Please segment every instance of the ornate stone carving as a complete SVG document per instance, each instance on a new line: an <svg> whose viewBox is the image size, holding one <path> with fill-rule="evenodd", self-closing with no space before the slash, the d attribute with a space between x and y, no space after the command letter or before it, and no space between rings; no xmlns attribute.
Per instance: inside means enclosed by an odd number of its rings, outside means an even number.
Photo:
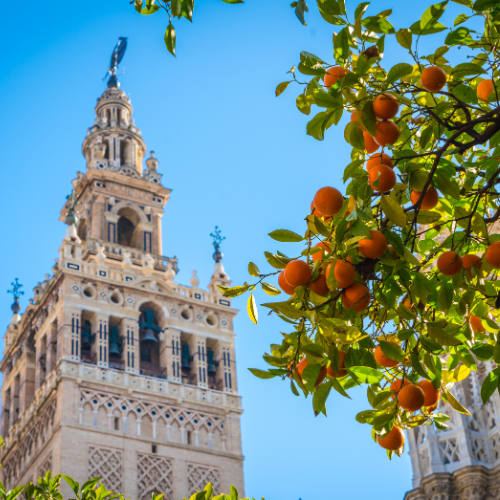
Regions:
<svg viewBox="0 0 500 500"><path fill-rule="evenodd" d="M89 446L88 476L89 478L102 477L101 482L105 485L107 489L116 492L122 491L123 465L123 455L121 450L94 446Z"/></svg>
<svg viewBox="0 0 500 500"><path fill-rule="evenodd" d="M151 493L164 494L166 500L171 500L173 491L173 465L171 459L154 455L139 453L137 454L138 470L138 489L140 496L140 500L145 500L151 498Z"/></svg>
<svg viewBox="0 0 500 500"><path fill-rule="evenodd" d="M192 495L198 491L202 491L208 482L212 484L215 494L219 493L220 481L221 483L220 474L220 469L215 467L192 463L187 463L188 489L189 495Z"/></svg>
<svg viewBox="0 0 500 500"><path fill-rule="evenodd" d="M38 470L38 476L45 476L46 472L50 470L52 476L54 476L55 475L52 469L52 456L50 453L45 459L40 466Z"/></svg>

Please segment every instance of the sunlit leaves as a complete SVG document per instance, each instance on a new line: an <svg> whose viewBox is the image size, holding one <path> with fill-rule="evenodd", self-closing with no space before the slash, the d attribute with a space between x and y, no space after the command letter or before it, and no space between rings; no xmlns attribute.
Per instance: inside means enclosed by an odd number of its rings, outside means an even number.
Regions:
<svg viewBox="0 0 500 500"><path fill-rule="evenodd" d="M283 82L279 84L278 85L276 88L275 95L278 96L282 94L287 88L291 82L287 81L288 82Z"/></svg>
<svg viewBox="0 0 500 500"><path fill-rule="evenodd" d="M412 45L412 33L410 29L401 29L396 32L396 38L398 42L402 47L410 50Z"/></svg>
<svg viewBox="0 0 500 500"><path fill-rule="evenodd" d="M349 56L349 33L347 28L343 28L336 36L334 42L334 56L337 62L342 62L347 60Z"/></svg>
<svg viewBox="0 0 500 500"><path fill-rule="evenodd" d="M292 231L284 229L280 229L270 232L269 236L273 239L280 242L299 242L303 240L303 237Z"/></svg>
<svg viewBox="0 0 500 500"><path fill-rule="evenodd" d="M168 51L173 55L175 56L176 40L176 33L175 29L173 25L169 24L165 32L164 40Z"/></svg>
<svg viewBox="0 0 500 500"><path fill-rule="evenodd" d="M442 16L446 8L448 1L446 1L441 3L430 6L424 13L420 21L420 27L422 31L426 30L433 27Z"/></svg>
<svg viewBox="0 0 500 500"><path fill-rule="evenodd" d="M405 63L397 64L390 69L387 78L387 84L391 84L404 77L411 74L413 71L413 67L409 64Z"/></svg>
<svg viewBox="0 0 500 500"><path fill-rule="evenodd" d="M391 23L385 19L377 16L370 16L362 20L361 23L367 29L376 33L383 34L394 34L395 30Z"/></svg>

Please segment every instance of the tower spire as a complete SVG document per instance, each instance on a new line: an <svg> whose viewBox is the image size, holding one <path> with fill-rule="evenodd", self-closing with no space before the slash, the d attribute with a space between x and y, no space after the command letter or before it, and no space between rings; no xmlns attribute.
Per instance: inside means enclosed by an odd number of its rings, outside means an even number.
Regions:
<svg viewBox="0 0 500 500"><path fill-rule="evenodd" d="M18 278L14 278L16 279L11 283L12 289L8 290L7 293L12 293L14 300L13 304L11 306L13 313L11 324L15 325L19 322L21 318L19 314L21 307L19 303L19 299L21 295L24 295L24 291L20 290L24 285L20 284Z"/></svg>
<svg viewBox="0 0 500 500"><path fill-rule="evenodd" d="M214 253L213 257L215 261L214 273L213 274L209 285L209 289L215 293L220 293L220 291L217 287L217 285L225 286L229 286L231 283L230 279L226 272L222 263L223 255L220 248L221 242L227 238L221 236L221 231L218 226L215 226L215 231L209 235L213 238Z"/></svg>

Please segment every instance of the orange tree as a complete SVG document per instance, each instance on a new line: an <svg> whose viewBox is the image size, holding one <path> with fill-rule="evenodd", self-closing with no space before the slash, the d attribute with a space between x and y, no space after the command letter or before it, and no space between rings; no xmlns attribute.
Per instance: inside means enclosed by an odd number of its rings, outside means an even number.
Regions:
<svg viewBox="0 0 500 500"><path fill-rule="evenodd" d="M221 289L228 298L248 293L248 314L256 324L258 315L254 292L259 287L272 297L283 293L287 298L263 304L285 322L288 329L263 357L270 369L250 369L254 375L264 379L279 377L288 382L295 396L312 394L313 410L325 413L325 404L333 389L347 398L349 389L364 384L371 408L357 415L357 421L373 426L372 436L389 454L403 452L405 429L428 423L444 429L449 417L436 411L440 396L459 412L469 414L450 391L453 384L466 378L479 360L500 362L498 311L500 304L500 234L495 234L500 213L500 116L499 89L494 83L499 77L500 3L496 0L455 0L468 12L458 15L451 29L439 22L449 2L433 5L410 27L396 30L388 20L391 10L367 17L368 2L357 5L353 16L347 13L342 0L316 0L322 17L337 30L333 38L334 63L330 64L312 53L301 52L299 65L291 70L291 80L277 85L276 96L292 83L304 86L296 102L299 110L309 116L314 104L322 109L307 123L307 133L318 140L347 113L351 117L342 135L352 147L351 162L344 168L343 187L320 186L305 217L303 235L281 228L269 234L275 241L302 243L302 250L290 256L281 251L264 253L271 272L262 273L254 262L247 265L252 283ZM386 44L394 40L408 51L407 61L384 68L383 55ZM485 403L498 387L500 368L492 368L482 384L481 395ZM420 38L442 32L442 44L431 54L423 55L417 50ZM304 23L305 0L292 3L300 20ZM452 54L463 62L452 66L447 58ZM466 25L481 26L482 34ZM311 77L305 83L297 73Z"/></svg>

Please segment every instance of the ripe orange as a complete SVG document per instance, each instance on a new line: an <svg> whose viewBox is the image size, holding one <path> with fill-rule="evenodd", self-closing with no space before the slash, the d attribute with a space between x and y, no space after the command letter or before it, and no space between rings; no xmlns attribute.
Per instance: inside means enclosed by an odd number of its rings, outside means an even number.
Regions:
<svg viewBox="0 0 500 500"><path fill-rule="evenodd" d="M389 144L393 145L398 139L400 133L397 124L394 122L386 120L382 120L376 124L376 131L375 140L379 145L383 147Z"/></svg>
<svg viewBox="0 0 500 500"><path fill-rule="evenodd" d="M462 257L463 267L471 279L472 279L473 275L472 274L472 267L473 267L479 271L480 271L481 267L481 260L479 256L472 254L466 254L466 255Z"/></svg>
<svg viewBox="0 0 500 500"><path fill-rule="evenodd" d="M316 209L314 205L314 201L312 201L310 206L311 214L314 215L319 218L323 217L323 214L322 214Z"/></svg>
<svg viewBox="0 0 500 500"><path fill-rule="evenodd" d="M391 395L391 399L394 399L401 389L403 385L403 387L410 384L410 383L406 377L403 381L403 379L397 379L391 384L390 389L394 394Z"/></svg>
<svg viewBox="0 0 500 500"><path fill-rule="evenodd" d="M431 210L436 207L439 201L439 196L437 190L433 186L429 186L419 207L423 210ZM414 205L417 202L422 192L415 191L411 191L411 200Z"/></svg>
<svg viewBox="0 0 500 500"><path fill-rule="evenodd" d="M329 69L324 76L324 83L326 88L329 88L336 83L338 79L345 77L350 71L340 66L336 66Z"/></svg>
<svg viewBox="0 0 500 500"><path fill-rule="evenodd" d="M330 292L326 282L326 275L324 274L320 274L318 278L316 280L312 281L309 283L309 287L312 291L321 296L327 296Z"/></svg>
<svg viewBox="0 0 500 500"><path fill-rule="evenodd" d="M370 230L371 238L373 239L363 239L358 242L360 246L359 249L364 256L368 258L375 259L380 257L386 252L387 248L387 239L383 233L377 230Z"/></svg>
<svg viewBox="0 0 500 500"><path fill-rule="evenodd" d="M376 141L374 137L370 135L371 134L365 131L364 130L363 134L365 145L365 149L368 154L374 153L380 146Z"/></svg>
<svg viewBox="0 0 500 500"><path fill-rule="evenodd" d="M282 291L290 295L294 295L294 290L295 288L289 285L285 278L285 270L282 270L278 277L278 284Z"/></svg>
<svg viewBox="0 0 500 500"><path fill-rule="evenodd" d="M289 285L293 287L304 286L310 281L311 277L311 270L309 266L306 262L299 260L293 260L287 264L285 268L285 272L284 276L286 281Z"/></svg>
<svg viewBox="0 0 500 500"><path fill-rule="evenodd" d="M500 269L500 242L496 242L496 243L491 244L486 251L485 256L485 258L489 265L496 269Z"/></svg>
<svg viewBox="0 0 500 500"><path fill-rule="evenodd" d="M477 94L478 98L486 102L488 102L489 101L488 96L492 93L494 92L494 85L493 80L489 79L484 79L486 80L481 81L478 86L477 89Z"/></svg>
<svg viewBox="0 0 500 500"><path fill-rule="evenodd" d="M330 187L323 187L318 190L315 195L313 201L315 207L319 212L325 216L332 216L338 213L342 208L344 200L342 194L336 188Z"/></svg>
<svg viewBox="0 0 500 500"><path fill-rule="evenodd" d="M408 299L409 298L405 298L403 302L403 306L410 310L411 311L413 310L413 306L412 305Z"/></svg>
<svg viewBox="0 0 500 500"><path fill-rule="evenodd" d="M422 87L426 90L430 92L437 92L441 90L446 84L447 76L444 70L436 66L430 66L425 69L422 73L421 78Z"/></svg>
<svg viewBox="0 0 500 500"><path fill-rule="evenodd" d="M356 110L352 112L350 121L354 121L359 123L360 128L362 131L366 131L365 130L362 126L360 120L357 118L361 118L362 120L362 112L357 110Z"/></svg>
<svg viewBox="0 0 500 500"><path fill-rule="evenodd" d="M321 366L321 368L317 379L315 385L315 387L319 386L324 380L326 377L327 370L326 366ZM297 366L297 370L300 377L302 378L302 375L303 371L308 364L307 359L304 357L299 363Z"/></svg>
<svg viewBox="0 0 500 500"><path fill-rule="evenodd" d="M398 400L399 404L404 410L413 412L418 410L424 405L425 399L425 394L423 390L418 386L411 384L406 386L401 389L398 395Z"/></svg>
<svg viewBox="0 0 500 500"><path fill-rule="evenodd" d="M344 359L346 354L344 350L339 350L339 369L338 373L336 373L331 365L330 364L327 368L327 376L331 378L341 377L346 376L348 372L344 368Z"/></svg>
<svg viewBox="0 0 500 500"><path fill-rule="evenodd" d="M330 246L328 242L322 241L314 246L314 248L321 248L321 251L318 251L312 254L312 257L315 262L319 260L323 260L323 255L324 253L326 258L331 252Z"/></svg>
<svg viewBox="0 0 500 500"><path fill-rule="evenodd" d="M484 326L482 325L482 321L480 317L471 314L469 318L470 326L472 330L474 333L478 333L485 332L486 330Z"/></svg>
<svg viewBox="0 0 500 500"><path fill-rule="evenodd" d="M405 437L404 433L401 428L394 425L391 430L382 438L378 437L377 439L380 446L385 449L395 451L399 450L403 445L404 447Z"/></svg>
<svg viewBox="0 0 500 500"><path fill-rule="evenodd" d="M391 157L384 153L376 153L369 157L369 158L366 164L366 170L369 172L376 166L383 164L392 168L394 165L392 161Z"/></svg>
<svg viewBox="0 0 500 500"><path fill-rule="evenodd" d="M349 287L354 283L355 275L355 270L351 263L342 260L338 260L334 263L330 263L327 267L326 274L327 278L328 278L332 265L334 266L334 273L335 279L338 283L339 287L343 289Z"/></svg>
<svg viewBox="0 0 500 500"><path fill-rule="evenodd" d="M393 189L396 183L396 176L394 170L390 167L386 165L377 165L370 170L368 175L369 179L369 183L372 188L377 191L384 192L391 191L389 190ZM378 178L378 187L374 184Z"/></svg>
<svg viewBox="0 0 500 500"><path fill-rule="evenodd" d="M425 398L424 402L424 406L428 407L436 404L440 398L440 394L438 390L435 389L430 380L424 379L417 383L417 386L423 390Z"/></svg>
<svg viewBox="0 0 500 500"><path fill-rule="evenodd" d="M388 357L384 354L380 346L376 346L378 347L375 349L374 356L376 361L380 366L387 367L393 367L398 366L399 362ZM390 341L388 341L396 345L398 345L396 342Z"/></svg>
<svg viewBox="0 0 500 500"><path fill-rule="evenodd" d="M443 274L447 276L453 276L457 274L462 270L463 266L461 257L454 251L448 251L443 253L442 253L437 262L437 267L439 271Z"/></svg>
<svg viewBox="0 0 500 500"><path fill-rule="evenodd" d="M397 100L393 95L389 94L381 94L374 99L373 106L373 110L376 116L382 120L386 120L394 117L397 115L399 108L399 104Z"/></svg>
<svg viewBox="0 0 500 500"><path fill-rule="evenodd" d="M347 288L343 290L342 297L342 303L346 309L355 308L356 313L363 311L369 305L370 301L370 294L368 289L365 285L358 283L354 283Z"/></svg>

